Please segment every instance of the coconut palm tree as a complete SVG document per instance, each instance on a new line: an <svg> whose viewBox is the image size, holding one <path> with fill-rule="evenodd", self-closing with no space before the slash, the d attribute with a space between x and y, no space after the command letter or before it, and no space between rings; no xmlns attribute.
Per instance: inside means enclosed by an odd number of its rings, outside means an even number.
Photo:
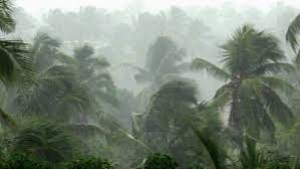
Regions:
<svg viewBox="0 0 300 169"><path fill-rule="evenodd" d="M31 69L31 65L27 53L27 49L26 44L19 40L8 40L0 37L0 81L8 88L10 83L16 81L18 75L23 74L28 74ZM9 0L2 0L0 3L0 30L4 33L9 33L14 31L15 26L15 22L12 16L13 8L13 3ZM14 124L11 118L5 113L3 109L0 108L0 119L1 123L11 127L15 125Z"/></svg>
<svg viewBox="0 0 300 169"><path fill-rule="evenodd" d="M67 57L58 50L60 45L59 41L45 34L40 33L36 36L29 53L34 70L34 75L32 79L27 81L26 90L19 93L15 99L13 106L16 113L27 116L35 115L41 116L55 120L64 121L69 121L71 117L79 113L87 113L92 101L88 94L86 86L82 85L79 80L74 68L67 64L61 62L60 59Z"/></svg>
<svg viewBox="0 0 300 169"><path fill-rule="evenodd" d="M210 138L218 138L212 136L220 134L221 128L221 124L217 115L215 110L208 111L207 104L204 103L198 104L196 84L194 84L192 80L181 78L167 83L160 88L151 98L147 111L141 118L141 127L135 123L134 128L135 133L148 147L155 152L162 152L171 154L178 161L184 166L181 167L187 167L194 163L200 163L201 160L210 159L206 155L206 143L203 142L204 139L199 139L199 132L194 132L201 130L201 132L205 130L207 134L209 133Z"/></svg>
<svg viewBox="0 0 300 169"><path fill-rule="evenodd" d="M185 55L185 50L178 47L174 41L170 37L164 36L159 36L155 41L149 48L147 52L146 58L145 67L143 68L136 66L132 66L139 72L135 76L135 80L139 83L143 84L148 83L149 85L140 92L137 99L140 106L136 109L140 113L144 113L144 109L147 105L151 96L156 92L157 92L162 85L179 77L181 72L185 69L188 69L189 65L183 62Z"/></svg>
<svg viewBox="0 0 300 169"><path fill-rule="evenodd" d="M229 128L233 130L239 140L241 140L243 131L249 132L252 136L259 137L261 131L269 131L272 137L275 129L273 118L284 124L290 124L293 119L293 114L287 105L281 99L277 92L278 91L288 92L293 90L292 86L274 75L283 71L289 72L294 70L293 66L283 61L285 58L283 51L279 48L278 40L273 36L263 31L259 31L250 26L246 25L236 31L234 35L222 46L223 52L222 61L223 69L207 61L200 58L194 59L192 67L197 70L205 70L226 83L217 91L210 106L222 108L221 111L226 106L230 106L229 119ZM240 146L241 141L238 141Z"/></svg>

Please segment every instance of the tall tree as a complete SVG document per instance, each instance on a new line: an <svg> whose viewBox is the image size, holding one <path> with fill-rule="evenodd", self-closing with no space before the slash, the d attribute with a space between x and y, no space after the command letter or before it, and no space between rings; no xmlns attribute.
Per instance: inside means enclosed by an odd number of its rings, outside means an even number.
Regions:
<svg viewBox="0 0 300 169"><path fill-rule="evenodd" d="M35 71L33 79L27 79L26 90L18 94L16 98L13 106L19 108L15 111L21 115L37 115L60 121L67 121L76 114L86 113L92 102L87 89L80 81L72 65L62 62L67 58L71 60L68 56L66 56L59 51L60 44L59 41L45 34L40 33L36 37L33 44L30 49L30 53L31 61Z"/></svg>
<svg viewBox="0 0 300 169"><path fill-rule="evenodd" d="M293 87L286 82L274 75L283 71L289 72L294 70L293 66L285 62L282 62L285 58L283 51L279 47L278 40L273 36L263 31L258 31L250 26L246 25L236 31L232 38L225 43L222 47L223 51L222 64L223 62L223 69L207 61L197 57L193 62L193 68L199 70L205 70L209 73L225 82L225 83L216 93L213 99L214 101L213 105L222 108L228 105L230 106L229 118L228 122L230 127L236 134L238 140L242 140L243 131L247 132L253 136L259 137L261 131L269 131L273 137L275 127L273 119L277 120L283 124L288 124L293 121L293 114L287 105L281 99L276 91L280 91L287 92L293 90ZM241 146L242 142L238 142Z"/></svg>
<svg viewBox="0 0 300 169"><path fill-rule="evenodd" d="M141 91L138 97L140 108L138 108L138 112L144 112L144 109L148 103L151 96L157 91L158 91L161 86L170 81L178 78L181 72L188 67L186 63L182 62L185 56L185 50L178 47L174 41L169 37L163 36L159 36L156 40L149 48L146 57L145 68L135 67L139 72L139 73L135 75L135 78L138 83L148 83L149 85Z"/></svg>

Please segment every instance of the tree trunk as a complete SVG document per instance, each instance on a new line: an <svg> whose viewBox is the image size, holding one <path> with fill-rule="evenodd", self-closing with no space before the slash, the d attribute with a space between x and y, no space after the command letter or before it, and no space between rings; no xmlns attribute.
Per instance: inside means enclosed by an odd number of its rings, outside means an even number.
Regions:
<svg viewBox="0 0 300 169"><path fill-rule="evenodd" d="M243 142L242 120L242 116L241 101L240 95L241 79L239 78L235 78L237 79L234 79L232 87L233 87L232 94L232 99L230 112L229 121L229 127L233 129L236 140L239 145L242 146Z"/></svg>

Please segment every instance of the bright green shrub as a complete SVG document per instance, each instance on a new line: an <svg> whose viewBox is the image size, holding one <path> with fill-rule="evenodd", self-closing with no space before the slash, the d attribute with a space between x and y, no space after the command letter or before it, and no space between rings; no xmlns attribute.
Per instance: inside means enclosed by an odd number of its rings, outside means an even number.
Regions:
<svg viewBox="0 0 300 169"><path fill-rule="evenodd" d="M109 161L99 158L82 158L84 159L80 159L68 162L65 165L65 169L113 169L113 167Z"/></svg>

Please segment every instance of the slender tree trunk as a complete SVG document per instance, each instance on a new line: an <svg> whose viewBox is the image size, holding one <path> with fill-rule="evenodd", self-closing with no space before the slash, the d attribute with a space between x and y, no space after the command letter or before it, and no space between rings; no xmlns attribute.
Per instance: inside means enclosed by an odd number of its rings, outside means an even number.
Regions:
<svg viewBox="0 0 300 169"><path fill-rule="evenodd" d="M235 136L236 135L237 142L241 147L243 144L243 140L242 121L242 116L241 101L240 94L241 80L240 78L236 78L233 82L232 98L230 114L229 119L229 125L234 131Z"/></svg>

